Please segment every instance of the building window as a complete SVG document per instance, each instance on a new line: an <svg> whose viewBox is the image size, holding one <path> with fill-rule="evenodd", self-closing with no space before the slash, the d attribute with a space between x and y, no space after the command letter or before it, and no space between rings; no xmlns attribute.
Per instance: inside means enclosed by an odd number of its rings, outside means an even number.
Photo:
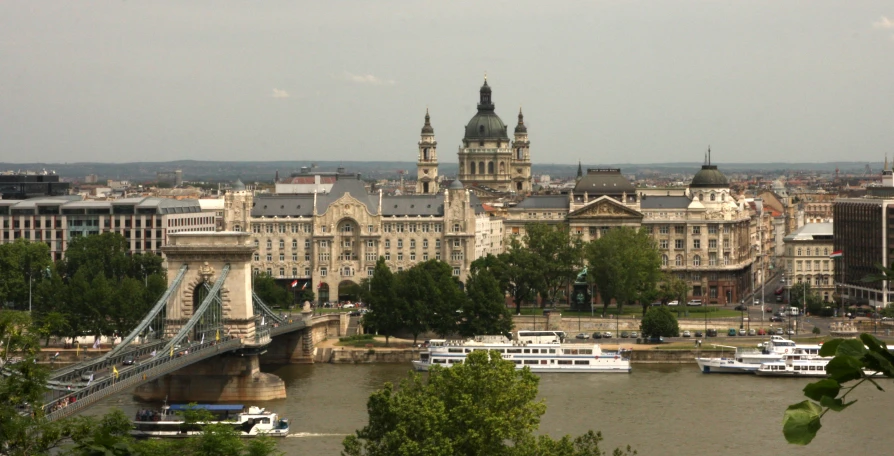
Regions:
<svg viewBox="0 0 894 456"><path fill-rule="evenodd" d="M285 259L285 257L284 253L280 253L279 256L279 261L284 261Z"/></svg>
<svg viewBox="0 0 894 456"><path fill-rule="evenodd" d="M661 262L662 266L668 266L669 261L667 255L662 255L662 259Z"/></svg>
<svg viewBox="0 0 894 456"><path fill-rule="evenodd" d="M700 239L693 239L693 248L696 249L700 249Z"/></svg>
<svg viewBox="0 0 894 456"><path fill-rule="evenodd" d="M797 256L801 256L802 254L802 249L799 247L797 250Z"/></svg>
<svg viewBox="0 0 894 456"><path fill-rule="evenodd" d="M423 239L422 246L423 249L427 249L429 246L428 239Z"/></svg>
<svg viewBox="0 0 894 456"><path fill-rule="evenodd" d="M409 232L416 232L417 230L417 225L419 224L414 223L410 223L408 227L409 228Z"/></svg>
<svg viewBox="0 0 894 456"><path fill-rule="evenodd" d="M326 268L321 268L320 271L320 276L322 277L326 277L328 272Z"/></svg>
<svg viewBox="0 0 894 456"><path fill-rule="evenodd" d="M259 260L259 255L260 254L256 253L255 252L253 260L256 262L260 261Z"/></svg>
<svg viewBox="0 0 894 456"><path fill-rule="evenodd" d="M403 261L403 254L402 252L398 252L397 257L397 261Z"/></svg>
<svg viewBox="0 0 894 456"><path fill-rule="evenodd" d="M369 248L373 248L374 246L374 241L372 240L367 240L366 245Z"/></svg>
<svg viewBox="0 0 894 456"><path fill-rule="evenodd" d="M435 242L435 247L436 249L440 249L441 247L441 241L440 239L436 239Z"/></svg>
<svg viewBox="0 0 894 456"><path fill-rule="evenodd" d="M428 252L423 252L422 259L423 261L427 261L429 260L429 256Z"/></svg>
<svg viewBox="0 0 894 456"><path fill-rule="evenodd" d="M463 260L463 254L460 250L459 252L453 252L451 255L451 260L455 261L459 261Z"/></svg>
<svg viewBox="0 0 894 456"><path fill-rule="evenodd" d="M369 277L373 277L374 273L374 268L367 268L367 276Z"/></svg>
<svg viewBox="0 0 894 456"><path fill-rule="evenodd" d="M392 225L389 223L387 223L383 225L383 232L389 233L392 232Z"/></svg>
<svg viewBox="0 0 894 456"><path fill-rule="evenodd" d="M442 231L442 225L440 224L434 224L434 232L439 233Z"/></svg>
<svg viewBox="0 0 894 456"><path fill-rule="evenodd" d="M260 269L258 268L254 268L253 270L253 274L255 275L259 275L260 273Z"/></svg>
<svg viewBox="0 0 894 456"><path fill-rule="evenodd" d="M416 256L415 252L410 252L409 257L410 261L416 261Z"/></svg>
<svg viewBox="0 0 894 456"><path fill-rule="evenodd" d="M659 228L659 234L668 234L669 232L669 226L667 225L660 225Z"/></svg>
<svg viewBox="0 0 894 456"><path fill-rule="evenodd" d="M397 223L395 227L396 228L396 232L400 233L404 232L404 224L402 223Z"/></svg>
<svg viewBox="0 0 894 456"><path fill-rule="evenodd" d="M296 268L292 268L292 277L297 277L298 273L298 269Z"/></svg>
<svg viewBox="0 0 894 456"><path fill-rule="evenodd" d="M391 244L390 239L386 239L384 244L384 248L386 249L390 249Z"/></svg>
<svg viewBox="0 0 894 456"><path fill-rule="evenodd" d="M676 255L675 260L675 266L683 266L683 259L682 255Z"/></svg>
<svg viewBox="0 0 894 456"><path fill-rule="evenodd" d="M390 252L385 252L385 254L384 256L386 261L391 261L391 256Z"/></svg>
<svg viewBox="0 0 894 456"><path fill-rule="evenodd" d="M692 229L692 233L693 235L697 235L701 234L701 227L699 226L693 226Z"/></svg>
<svg viewBox="0 0 894 456"><path fill-rule="evenodd" d="M828 256L829 254L829 250L828 248L824 248L824 252L823 254L824 256Z"/></svg>
<svg viewBox="0 0 894 456"><path fill-rule="evenodd" d="M709 297L712 299L716 299L718 296L718 291L717 286L710 286L709 289ZM714 195L712 193L712 201Z"/></svg>
<svg viewBox="0 0 894 456"><path fill-rule="evenodd" d="M711 234L717 234L718 230L718 226L713 224L712 225L708 225L708 233Z"/></svg>
<svg viewBox="0 0 894 456"><path fill-rule="evenodd" d="M717 240L715 239L709 239L709 248L712 249L716 249L717 247Z"/></svg>
<svg viewBox="0 0 894 456"><path fill-rule="evenodd" d="M806 250L806 256L811 256L811 248L808 247Z"/></svg>
<svg viewBox="0 0 894 456"><path fill-rule="evenodd" d="M460 268L458 267L454 267L453 270L453 276L460 276Z"/></svg>
<svg viewBox="0 0 894 456"><path fill-rule="evenodd" d="M304 247L305 249L309 249L310 247L310 240L305 240L304 243Z"/></svg>
<svg viewBox="0 0 894 456"><path fill-rule="evenodd" d="M415 239L411 239L410 242L410 247L411 249L415 249L416 247L416 241Z"/></svg>
<svg viewBox="0 0 894 456"><path fill-rule="evenodd" d="M367 228L368 233L370 233L370 234L374 232L374 225L368 225Z"/></svg>
<svg viewBox="0 0 894 456"><path fill-rule="evenodd" d="M669 245L669 241L666 239L661 239L659 242L659 248L662 249L667 249Z"/></svg>
<svg viewBox="0 0 894 456"><path fill-rule="evenodd" d="M284 268L279 268L279 277L282 278L283 278L285 274L283 273L285 272Z"/></svg>
<svg viewBox="0 0 894 456"><path fill-rule="evenodd" d="M796 264L796 270L797 272L801 272L802 270L802 261L797 261Z"/></svg>
<svg viewBox="0 0 894 456"><path fill-rule="evenodd" d="M310 268L305 268L304 271L304 276L306 277L310 277L311 275Z"/></svg>
<svg viewBox="0 0 894 456"><path fill-rule="evenodd" d="M709 266L716 266L717 264L717 254L713 252L710 252L709 255Z"/></svg>
<svg viewBox="0 0 894 456"><path fill-rule="evenodd" d="M285 248L285 244L284 240L280 239L279 242L279 249L281 250Z"/></svg>
<svg viewBox="0 0 894 456"><path fill-rule="evenodd" d="M696 282L700 282L701 281L701 277L700 273L699 273L695 272L697 273L692 273L691 277L692 281Z"/></svg>
<svg viewBox="0 0 894 456"><path fill-rule="evenodd" d="M398 249L402 249L403 247L403 241L402 239L398 239L397 242L397 247Z"/></svg>
<svg viewBox="0 0 894 456"><path fill-rule="evenodd" d="M682 239L676 239L675 242L675 249L680 250L684 249L684 240Z"/></svg>
<svg viewBox="0 0 894 456"><path fill-rule="evenodd" d="M298 248L298 241L295 239L293 239L292 242L292 248L293 250Z"/></svg>
<svg viewBox="0 0 894 456"><path fill-rule="evenodd" d="M297 262L298 260L298 254L296 253L292 253L292 257L291 257L293 262Z"/></svg>
<svg viewBox="0 0 894 456"><path fill-rule="evenodd" d="M265 270L267 276L272 277L273 277L272 270L271 268L267 268L266 271Z"/></svg>
<svg viewBox="0 0 894 456"><path fill-rule="evenodd" d="M324 240L322 240L319 242L319 246L322 248L327 248L328 246L328 241Z"/></svg>
<svg viewBox="0 0 894 456"><path fill-rule="evenodd" d="M421 227L421 231L424 232L429 232L429 230L430 224L426 223L423 223Z"/></svg>
<svg viewBox="0 0 894 456"><path fill-rule="evenodd" d="M441 252L439 251L437 251L435 255L435 259L439 261L441 260Z"/></svg>
<svg viewBox="0 0 894 456"><path fill-rule="evenodd" d="M685 234L685 226L681 225L677 225L673 228L675 228L675 234L676 234L680 235Z"/></svg>
<svg viewBox="0 0 894 456"><path fill-rule="evenodd" d="M693 266L700 266L701 264L701 259L699 255L695 255L693 258Z"/></svg>
<svg viewBox="0 0 894 456"><path fill-rule="evenodd" d="M456 223L453 226L453 232L459 232L460 230L460 224Z"/></svg>
<svg viewBox="0 0 894 456"><path fill-rule="evenodd" d="M455 239L452 241L453 247L457 248L461 246L461 242L459 239Z"/></svg>
<svg viewBox="0 0 894 456"><path fill-rule="evenodd" d="M268 253L267 255L266 253L266 261L268 262L272 261L272 254Z"/></svg>
<svg viewBox="0 0 894 456"><path fill-rule="evenodd" d="M272 249L272 242L269 238L266 242L266 248L268 249Z"/></svg>
<svg viewBox="0 0 894 456"><path fill-rule="evenodd" d="M310 253L305 253L304 256L304 261L310 261Z"/></svg>
<svg viewBox="0 0 894 456"><path fill-rule="evenodd" d="M257 239L254 240L254 245L255 249L258 249L259 247L259 240Z"/></svg>

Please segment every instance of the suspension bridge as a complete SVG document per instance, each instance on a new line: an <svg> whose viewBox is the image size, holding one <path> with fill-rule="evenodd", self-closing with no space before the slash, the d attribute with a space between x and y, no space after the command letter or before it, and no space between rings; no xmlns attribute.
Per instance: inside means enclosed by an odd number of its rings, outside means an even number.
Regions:
<svg viewBox="0 0 894 456"><path fill-rule="evenodd" d="M235 355L249 363L249 368L237 370L253 377L253 382L238 382L237 391L217 392L221 397L265 399L250 392L251 384L265 385L279 396L266 398L286 397L281 379L270 374L258 373L258 355L262 354L275 336L299 332L300 350L308 353L313 344L310 328L317 323L326 323L330 316L312 318L309 312L295 317L278 314L268 307L251 289L250 260L255 249L247 233L233 232L179 233L172 236L168 246L163 249L167 259L169 287L139 324L112 349L101 356L53 371L48 382L44 411L50 421L70 416L107 397L155 382L177 371L221 355Z"/></svg>

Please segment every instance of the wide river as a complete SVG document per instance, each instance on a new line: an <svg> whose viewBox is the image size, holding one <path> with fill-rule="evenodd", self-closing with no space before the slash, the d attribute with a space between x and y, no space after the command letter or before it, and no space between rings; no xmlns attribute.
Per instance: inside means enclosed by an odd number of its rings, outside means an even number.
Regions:
<svg viewBox="0 0 894 456"><path fill-rule="evenodd" d="M886 455L894 453L894 437L887 428L894 420L894 384L887 380L884 393L867 384L851 395L860 401L843 413L827 413L819 435L810 446L802 447L786 444L781 432L782 415L787 405L804 399L801 390L808 380L737 375L701 374L695 365L648 365L636 364L631 374L540 374L540 396L548 405L539 430L556 438L564 434L579 435L590 429L602 431L605 438L603 450L630 445L642 455L818 455L841 454ZM399 382L410 369L410 364L348 365L316 364L307 365L265 366L264 370L280 376L286 382L288 399L261 404L293 420L291 434L280 442L279 449L290 455L339 455L344 436L363 426L367 419L366 402L370 394L387 382ZM88 414L102 414L118 406L131 417L140 406L128 393L108 399L89 409Z"/></svg>

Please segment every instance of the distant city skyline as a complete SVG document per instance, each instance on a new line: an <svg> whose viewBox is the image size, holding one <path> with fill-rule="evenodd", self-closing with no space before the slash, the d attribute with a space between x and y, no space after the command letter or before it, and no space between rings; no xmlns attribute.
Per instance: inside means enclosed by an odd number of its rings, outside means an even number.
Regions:
<svg viewBox="0 0 894 456"><path fill-rule="evenodd" d="M479 89L486 71L498 114L511 130L520 106L524 109L533 164L656 163L700 162L710 144L715 164L858 161L881 163L886 153L894 160L894 128L894 4L885 1L811 2L678 0L662 1L537 2L532 0L480 2L238 2L234 1L51 3L11 0L0 5L0 163L147 162L182 160L283 161L414 161L426 107L430 111L441 164L456 164L464 127L475 112Z"/></svg>

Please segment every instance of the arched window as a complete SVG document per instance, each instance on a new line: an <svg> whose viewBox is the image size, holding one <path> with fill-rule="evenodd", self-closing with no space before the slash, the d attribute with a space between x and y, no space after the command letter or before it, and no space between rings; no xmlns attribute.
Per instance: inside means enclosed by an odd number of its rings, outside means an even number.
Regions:
<svg viewBox="0 0 894 456"><path fill-rule="evenodd" d="M662 255L662 266L667 266L669 262L668 256L665 254L666 255Z"/></svg>
<svg viewBox="0 0 894 456"><path fill-rule="evenodd" d="M811 256L811 248L808 247L806 250L806 256Z"/></svg>
<svg viewBox="0 0 894 456"><path fill-rule="evenodd" d="M797 256L801 256L802 254L802 250L803 249L799 248L797 250Z"/></svg>
<svg viewBox="0 0 894 456"><path fill-rule="evenodd" d="M475 175L476 173L476 166L474 162L472 162L470 168L470 173L471 175ZM461 166L460 173L462 173L462 164Z"/></svg>
<svg viewBox="0 0 894 456"><path fill-rule="evenodd" d="M424 160L428 160L430 159L429 154L429 148L424 148L423 153L423 158Z"/></svg>
<svg viewBox="0 0 894 456"><path fill-rule="evenodd" d="M479 170L479 174L485 174L485 166L483 161L482 161L478 163Z"/></svg>
<svg viewBox="0 0 894 456"><path fill-rule="evenodd" d="M267 249L271 249L272 247L272 242L269 238L266 243L266 247Z"/></svg>
<svg viewBox="0 0 894 456"><path fill-rule="evenodd" d="M488 162L488 174L494 174L494 164L491 160L491 162Z"/></svg>
<svg viewBox="0 0 894 456"><path fill-rule="evenodd" d="M715 201L716 199L716 195L713 193L711 193L710 196L710 201Z"/></svg>
<svg viewBox="0 0 894 456"><path fill-rule="evenodd" d="M522 160L523 158L523 149L521 148L517 148L516 153L516 159L518 160Z"/></svg>
<svg viewBox="0 0 894 456"><path fill-rule="evenodd" d="M675 258L675 266L683 266L683 259L682 255L677 255Z"/></svg>
<svg viewBox="0 0 894 456"><path fill-rule="evenodd" d="M700 266L700 264L701 260L699 255L695 255L693 258L693 265L696 266Z"/></svg>
<svg viewBox="0 0 894 456"><path fill-rule="evenodd" d="M824 252L823 254L824 256L828 256L829 255L828 248L824 248Z"/></svg>

